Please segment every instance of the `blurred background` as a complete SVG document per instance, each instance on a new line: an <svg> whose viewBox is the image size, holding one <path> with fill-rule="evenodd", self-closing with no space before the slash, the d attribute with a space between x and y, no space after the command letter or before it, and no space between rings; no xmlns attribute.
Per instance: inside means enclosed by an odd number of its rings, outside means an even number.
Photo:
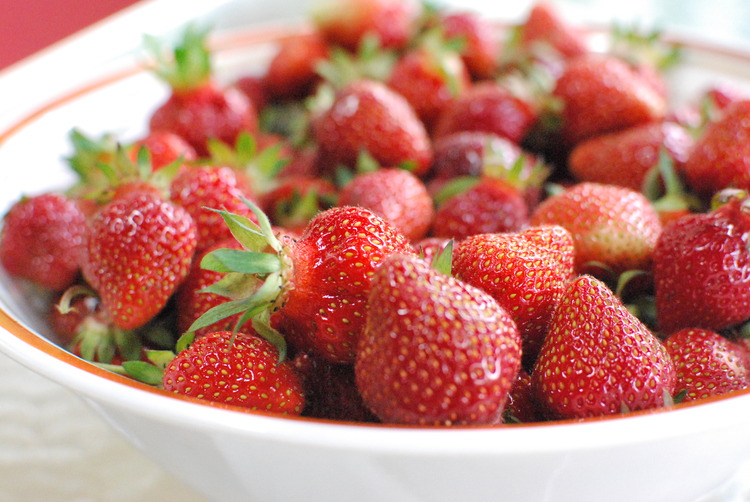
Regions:
<svg viewBox="0 0 750 502"><path fill-rule="evenodd" d="M202 498L181 485L119 436L84 403L65 390L0 355L0 502L35 500L50 502L121 502L161 500L165 501L200 502ZM306 17L305 9L315 1L301 0L299 11L288 10L289 1L252 0L207 2L163 0L23 0L0 0L0 69L13 70L14 66L31 56L47 53L70 34L86 42L105 39L112 27L98 22L111 15L136 3L142 8L166 4L178 9L201 4L204 12L214 5L242 4L243 16L237 18L260 22ZM549 0L571 22L609 26L613 21L640 25L750 48L750 4L745 0L632 0L625 2L598 0ZM523 19L532 2L527 0L508 2L481 0L438 2L486 12L488 16L514 21ZM137 12L131 19L149 26L148 32L152 34L160 19L140 19ZM156 12L169 25L168 9L142 9L143 14ZM106 52L107 47L99 47L92 55ZM143 33L132 32L133 41L139 39ZM726 502L714 498L699 502ZM97 37L83 37L94 30ZM77 66L87 65L87 61L76 61Z"/></svg>

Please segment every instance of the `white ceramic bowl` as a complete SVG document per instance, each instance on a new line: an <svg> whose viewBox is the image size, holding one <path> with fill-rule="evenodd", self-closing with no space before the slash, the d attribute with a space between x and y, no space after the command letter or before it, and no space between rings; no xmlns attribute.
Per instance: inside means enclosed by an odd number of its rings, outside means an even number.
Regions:
<svg viewBox="0 0 750 502"><path fill-rule="evenodd" d="M47 339L48 329L22 289L0 271L0 349L24 365L79 394L137 446L185 482L215 501L428 501L556 501L686 502L721 492L741 464L750 458L750 391L666 411L634 413L625 417L492 428L431 429L338 423L246 413L175 397L107 372L74 357ZM125 63L59 94L44 95L38 106L13 117L0 131L0 211L8 208L19 196L65 186L72 180L60 160L69 150L67 132L74 126L92 134L110 131L131 138L143 132L145 114L166 95L163 86L137 66ZM688 99L719 78L736 81L747 87L750 83L750 53L689 42L686 62L673 78L677 99ZM263 64L271 53L274 40L289 30L266 29L228 32L217 38L219 70L228 80Z"/></svg>

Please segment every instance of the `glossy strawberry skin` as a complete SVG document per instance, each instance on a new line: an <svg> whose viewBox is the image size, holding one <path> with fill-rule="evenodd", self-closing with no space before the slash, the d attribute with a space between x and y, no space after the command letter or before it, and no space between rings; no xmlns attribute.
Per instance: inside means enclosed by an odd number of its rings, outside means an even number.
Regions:
<svg viewBox="0 0 750 502"><path fill-rule="evenodd" d="M331 107L313 121L314 135L319 143L319 157L324 171L332 171L339 163L354 167L361 152L365 150L383 166L397 166L408 163L415 174L420 175L426 172L432 160L432 148L426 129L405 98L381 83L369 80L359 80L346 87L338 93Z"/></svg>
<svg viewBox="0 0 750 502"><path fill-rule="evenodd" d="M423 182L410 172L397 168L383 168L373 172L360 174L342 188L337 205L344 206L357 206L367 208L391 223L408 239L412 241L424 238L432 224L434 216L433 202Z"/></svg>
<svg viewBox="0 0 750 502"><path fill-rule="evenodd" d="M274 413L299 415L305 406L301 382L288 361L278 362L278 351L271 343L252 333L222 331L208 334L195 342L176 356L166 367L163 377L163 388L168 391L203 400Z"/></svg>
<svg viewBox="0 0 750 502"><path fill-rule="evenodd" d="M506 138L517 144L521 142L531 130L536 120L536 112L531 104L513 95L504 86L488 80L476 83L455 100L448 105L439 119L435 127L434 136L438 138L448 134L460 131L481 131L493 133Z"/></svg>
<svg viewBox="0 0 750 502"><path fill-rule="evenodd" d="M298 240L289 243L288 258L291 262L285 277L287 282L281 294L282 305L278 311L280 329L292 346L300 350L308 351L333 362L350 363L354 360L357 341L363 329L368 313L367 298L372 277L386 256L395 253L413 254L409 241L388 222L366 209L350 206L333 208L321 213L312 220Z"/></svg>
<svg viewBox="0 0 750 502"><path fill-rule="evenodd" d="M162 199L152 190L134 189L130 191L123 190L121 195L101 208L89 221L83 248L81 266L84 277L100 296L103 305L117 327L127 330L142 326L154 317L166 304L172 294L187 275L197 242L197 232L195 224L189 214L182 208Z"/></svg>
<svg viewBox="0 0 750 502"><path fill-rule="evenodd" d="M477 234L518 231L528 223L529 211L523 195L515 188L501 179L482 176L475 185L462 192L452 196L440 204L436 210L432 232L432 236L451 238L458 240Z"/></svg>
<svg viewBox="0 0 750 502"><path fill-rule="evenodd" d="M740 200L733 200L711 212L686 216L666 226L655 247L653 272L656 291L656 305L660 330L670 333L682 328L699 327L718 331L750 318L750 253L747 248L747 238L750 233L750 219Z"/></svg>
<svg viewBox="0 0 750 502"><path fill-rule="evenodd" d="M374 277L370 298L371 314L359 346L355 367L356 382L365 402L383 422L428 425L492 424L498 423L509 392L520 366L520 336L510 316L486 293L434 270L420 258L396 255L387 259Z"/></svg>
<svg viewBox="0 0 750 502"><path fill-rule="evenodd" d="M623 129L663 118L666 114L667 108L664 98L645 80L623 61L612 56L587 54L571 60L556 83L553 94L562 101L563 109L561 116L562 126L562 136L568 144L573 145L597 135Z"/></svg>
<svg viewBox="0 0 750 502"><path fill-rule="evenodd" d="M498 67L501 50L501 45L496 28L486 19L471 11L450 12L441 17L439 23L447 39L461 39L465 44L461 51L462 58L471 76L477 79L489 79L494 75Z"/></svg>
<svg viewBox="0 0 750 502"><path fill-rule="evenodd" d="M637 319L625 307L603 283L592 277L583 275L571 282L560 300L551 321L550 327L532 375L542 405L552 418L582 418L615 414L628 410L633 411L664 406L665 398L674 394L676 379L674 366L663 344Z"/></svg>
<svg viewBox="0 0 750 502"><path fill-rule="evenodd" d="M270 62L262 81L264 87L271 96L277 99L298 99L303 97L311 91L313 86L320 78L316 71L316 64L329 56L329 45L319 33L313 32L298 35L282 40L276 53Z"/></svg>
<svg viewBox="0 0 750 502"><path fill-rule="evenodd" d="M132 145L131 152L132 160L136 161L138 153L142 147L149 151L152 166L155 171L170 164L180 159L185 162L190 162L196 160L197 154L194 148L184 139L180 136L171 132L162 130L157 130L150 133Z"/></svg>
<svg viewBox="0 0 750 502"><path fill-rule="evenodd" d="M750 151L747 146L750 142L750 101L743 100L730 105L717 120L707 125L705 130L698 139L684 167L684 175L689 186L699 193L709 197L716 192L727 187L750 189Z"/></svg>
<svg viewBox="0 0 750 502"><path fill-rule="evenodd" d="M83 244L85 229L85 216L77 202L61 194L49 193L21 200L14 204L4 218L2 233L0 237L0 262L10 275L21 277L52 291L60 291L71 285L78 278L80 249Z"/></svg>
<svg viewBox="0 0 750 502"><path fill-rule="evenodd" d="M241 198L253 199L252 190L247 179L239 172L230 167L206 165L185 169L170 183L170 200L186 210L196 224L198 232L198 251L232 236L228 226L224 222L221 215L210 209L222 209L245 216L255 221L255 217L250 209L242 202Z"/></svg>
<svg viewBox="0 0 750 502"><path fill-rule="evenodd" d="M181 91L174 91L167 100L154 111L149 120L150 131L164 130L169 131L183 138L195 149L200 157L208 154L207 144L209 138L216 138L228 144L234 144L237 137L243 131L253 133L258 129L257 113L252 102L241 92L234 88L220 89L217 84L211 83Z"/></svg>
<svg viewBox="0 0 750 502"><path fill-rule="evenodd" d="M587 263L594 262L603 263L617 273L633 269L650 270L655 245L662 229L660 219L648 200L638 192L619 186L594 183L580 183L547 199L537 206L530 218L530 225L559 225L564 227L574 236L576 251L576 270L589 271Z"/></svg>
<svg viewBox="0 0 750 502"><path fill-rule="evenodd" d="M570 26L550 4L543 2L538 2L530 10L527 18L522 26L521 43L524 47L532 49L535 44L546 44L550 46L565 58L574 58L587 53L588 49L586 41L582 33Z"/></svg>
<svg viewBox="0 0 750 502"><path fill-rule="evenodd" d="M458 243L454 251L453 270L456 277L488 293L508 312L515 322L523 339L524 361L530 367L536 357L546 334L551 316L570 279L574 273L574 245L572 236L563 227L536 227L517 233L480 234L469 237Z"/></svg>
<svg viewBox="0 0 750 502"><path fill-rule="evenodd" d="M572 151L568 160L568 167L572 175L579 181L588 181L622 186L638 191L643 190L646 175L658 162L660 149L664 147L674 162L676 170L680 170L685 163L692 148L694 141L685 128L672 122L653 122L598 136L577 145Z"/></svg>
<svg viewBox="0 0 750 502"><path fill-rule="evenodd" d="M675 365L677 379L676 390L678 394L686 392L682 402L687 402L746 388L750 385L750 354L745 347L735 343L715 332L708 330L687 328L671 334L665 341L666 348Z"/></svg>

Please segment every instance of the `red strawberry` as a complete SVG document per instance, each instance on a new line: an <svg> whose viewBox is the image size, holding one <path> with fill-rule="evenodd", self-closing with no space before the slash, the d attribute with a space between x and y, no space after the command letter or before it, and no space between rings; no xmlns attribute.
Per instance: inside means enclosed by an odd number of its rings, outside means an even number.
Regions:
<svg viewBox="0 0 750 502"><path fill-rule="evenodd" d="M356 382L364 401L383 422L426 425L498 424L509 392L520 366L520 338L515 325L504 309L487 294L452 277L439 273L417 257L396 255L388 258L374 276L370 295L370 316L358 350L355 366Z"/></svg>
<svg viewBox="0 0 750 502"><path fill-rule="evenodd" d="M201 155L208 154L207 143L210 137L232 144L241 132L255 132L258 128L257 114L252 102L240 91L234 87L223 88L216 82L212 80L210 55L206 47L205 34L195 29L187 29L182 41L174 50L174 61L165 61L163 54L155 54L160 64L157 69L157 74L171 86L172 91L168 99L153 112L149 120L150 131L165 130L181 136Z"/></svg>
<svg viewBox="0 0 750 502"><path fill-rule="evenodd" d="M721 189L729 187L745 189L750 189L750 151L747 146L750 142L750 100L743 100L730 105L717 120L708 124L696 143L684 167L684 173L687 184L693 189L703 195L709 197Z"/></svg>
<svg viewBox="0 0 750 502"><path fill-rule="evenodd" d="M470 77L461 57L456 51L450 50L444 42L436 38L428 38L415 48L406 51L394 65L387 83L393 89L406 98L418 116L425 124L428 130L432 129L437 120L448 105L470 87Z"/></svg>
<svg viewBox="0 0 750 502"><path fill-rule="evenodd" d="M225 214L234 234L248 251L213 252L203 259L205 267L225 272L238 272L249 279L235 282L245 289L255 281L259 284L257 290L240 291L231 305L204 315L191 329L197 329L239 312L247 312L257 323L270 324L270 313L274 311L274 325L295 349L312 353L333 362L349 363L354 361L356 343L364 327L368 312L367 299L373 274L384 258L393 253L414 253L407 239L389 223L368 210L356 207L336 207L320 213L312 220L298 239L283 238L280 242L274 235L266 216L254 207L260 226L238 216ZM269 245L273 252L266 251Z"/></svg>
<svg viewBox="0 0 750 502"><path fill-rule="evenodd" d="M261 206L274 225L284 228L293 233L301 233L310 221L318 212L328 209L334 205L338 195L338 191L334 184L323 178L301 175L286 176L278 180L278 185L261 196Z"/></svg>
<svg viewBox="0 0 750 502"><path fill-rule="evenodd" d="M381 47L390 48L403 48L409 43L418 28L418 21L422 11L422 4L416 0L330 0L319 3L312 15L314 27L331 43L343 46L352 51L356 50L365 36L376 36Z"/></svg>
<svg viewBox="0 0 750 502"><path fill-rule="evenodd" d="M457 278L487 292L507 311L516 323L523 340L524 361L530 367L536 357L544 339L554 309L574 272L574 250L573 237L563 227L535 227L519 233L473 235L458 243L455 249L453 261L453 272Z"/></svg>
<svg viewBox="0 0 750 502"><path fill-rule="evenodd" d="M166 367L163 376L163 388L168 391L203 400L275 413L299 415L305 406L301 382L288 361L279 362L279 351L269 342L253 333L223 331L208 334L196 341L178 354Z"/></svg>
<svg viewBox="0 0 750 502"><path fill-rule="evenodd" d="M561 114L562 136L569 144L574 145L584 140L603 133L612 132L663 118L667 110L665 99L629 65L617 57L597 54L591 54L578 57L570 61L555 85L553 94L561 100L563 108Z"/></svg>
<svg viewBox="0 0 750 502"><path fill-rule="evenodd" d="M533 6L521 27L521 45L529 50L534 51L536 46L543 44L552 48L565 58L573 58L587 53L588 49L586 41L582 33L571 26L562 18L557 10L552 5L545 2L539 2Z"/></svg>
<svg viewBox="0 0 750 502"><path fill-rule="evenodd" d="M536 121L537 113L530 103L514 95L502 85L493 81L482 81L475 84L455 100L448 105L436 124L434 134L436 138L459 131L482 131L496 134L506 138L518 144L526 137Z"/></svg>
<svg viewBox="0 0 750 502"><path fill-rule="evenodd" d="M656 243L653 255L653 271L656 293L656 304L659 328L667 334L683 328L697 327L719 331L750 318L750 253L747 247L747 242L750 235L750 219L747 208L750 201L745 194L727 195L727 202L711 212L685 216L667 225Z"/></svg>
<svg viewBox="0 0 750 502"><path fill-rule="evenodd" d="M659 407L674 393L676 380L674 366L664 346L641 322L630 313L620 301L603 283L592 277L583 275L571 282L561 298L551 320L550 327L532 375L543 406L553 418L584 418Z"/></svg>
<svg viewBox="0 0 750 502"><path fill-rule="evenodd" d="M475 79L489 79L494 75L499 65L501 44L497 28L489 21L472 11L444 13L439 20L439 25L443 30L446 39L459 39L464 45L460 53L468 70Z"/></svg>
<svg viewBox="0 0 750 502"><path fill-rule="evenodd" d="M432 158L431 144L424 126L406 100L400 95L381 83L369 80L358 80L339 91L331 107L313 121L314 135L319 144L321 161L325 170L331 171L339 164L354 166L362 151L366 151L383 166L399 166L406 163L415 174L420 175L429 168Z"/></svg>
<svg viewBox="0 0 750 502"><path fill-rule="evenodd" d="M357 175L341 189L338 206L358 206L367 208L391 223L408 239L414 241L424 237L432 224L434 213L433 202L423 182L410 172L397 168L384 168L371 172Z"/></svg>
<svg viewBox="0 0 750 502"><path fill-rule="evenodd" d="M100 208L90 219L84 242L81 263L81 267L84 277L100 296L102 304L116 326L126 330L142 326L149 321L162 309L188 272L197 241L196 226L189 214L182 208L162 199L153 188L132 187L120 191L113 200Z"/></svg>
<svg viewBox="0 0 750 502"><path fill-rule="evenodd" d="M223 209L255 219L252 211L242 203L241 197L252 198L252 193L247 180L237 171L229 166L203 166L193 167L184 170L173 180L170 186L170 200L186 210L196 224L198 235L197 249L201 250L232 236L229 230L223 222L222 216L210 209Z"/></svg>
<svg viewBox="0 0 750 502"><path fill-rule="evenodd" d="M269 64L263 79L264 88L276 99L297 99L305 96L311 91L313 86L320 78L316 72L316 64L320 61L327 59L329 54L329 46L320 33L312 32L289 37L281 41L278 49Z"/></svg>
<svg viewBox="0 0 750 502"><path fill-rule="evenodd" d="M486 176L471 180L468 188L439 202L435 215L432 234L437 237L446 237L458 240L477 234L518 231L528 224L529 210L523 195L518 189L502 179Z"/></svg>
<svg viewBox="0 0 750 502"><path fill-rule="evenodd" d="M460 176L478 176L484 173L484 165L500 163L506 166L512 166L525 152L516 144L507 139L492 133L477 131L461 131L443 136L435 140L433 147L434 153L432 175L439 179L452 178ZM536 163L530 154L527 158L530 166Z"/></svg>
<svg viewBox="0 0 750 502"><path fill-rule="evenodd" d="M530 225L559 225L564 227L573 235L576 251L576 270L589 272L592 262L597 262L596 268L603 264L617 274L632 269L648 270L651 264L654 247L661 231L661 223L658 215L650 203L642 194L623 187L593 183L580 183L543 201L533 212L530 219Z"/></svg>
<svg viewBox="0 0 750 502"><path fill-rule="evenodd" d="M24 198L14 204L4 218L4 223L0 237L0 262L10 275L23 278L50 290L60 291L71 285L78 278L80 250L83 244L83 235L85 231L85 216L77 202L61 194L49 193L28 198Z"/></svg>
<svg viewBox="0 0 750 502"><path fill-rule="evenodd" d="M622 186L638 191L643 190L647 173L658 164L660 148L665 148L673 160L678 171L687 159L694 142L687 130L681 126L671 122L653 122L598 136L578 144L572 151L568 160L568 168L572 175L580 181L588 181Z"/></svg>
<svg viewBox="0 0 750 502"><path fill-rule="evenodd" d="M675 365L677 379L676 390L678 394L685 392L683 403L750 387L750 354L745 347L735 343L713 331L687 328L672 334L665 342L666 348Z"/></svg>
<svg viewBox="0 0 750 502"><path fill-rule="evenodd" d="M438 255L445 250L447 246L451 243L451 239L439 237L428 237L415 242L414 242L412 246L417 255L421 257L429 263Z"/></svg>
<svg viewBox="0 0 750 502"><path fill-rule="evenodd" d="M507 404L503 414L503 423L529 423L543 421L544 419L543 415L536 398L536 392L531 375L524 370L521 369L509 393Z"/></svg>
<svg viewBox="0 0 750 502"><path fill-rule="evenodd" d="M132 162L137 162L137 157L141 148L145 148L149 152L153 170L157 170L170 164L180 159L186 162L195 161L197 156L194 148L181 137L169 131L152 131L143 138L135 142L130 148L131 158Z"/></svg>

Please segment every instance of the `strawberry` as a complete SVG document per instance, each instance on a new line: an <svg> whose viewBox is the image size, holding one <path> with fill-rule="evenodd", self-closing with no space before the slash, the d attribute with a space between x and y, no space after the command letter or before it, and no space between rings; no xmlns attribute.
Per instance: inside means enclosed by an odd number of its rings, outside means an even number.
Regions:
<svg viewBox="0 0 750 502"><path fill-rule="evenodd" d="M230 167L214 165L203 165L183 170L170 184L170 200L184 209L192 218L196 226L198 234L197 250L202 250L224 239L231 237L230 231L223 223L221 215L211 210L211 208L222 208L254 219L253 213L241 202L241 197L252 198L252 192L247 179L240 173Z"/></svg>
<svg viewBox="0 0 750 502"><path fill-rule="evenodd" d="M710 330L685 328L672 334L665 341L666 348L675 365L677 381L676 388L678 394L684 393L683 403L750 387L750 354L746 348Z"/></svg>
<svg viewBox="0 0 750 502"><path fill-rule="evenodd" d="M225 295L235 299L208 312L191 327L195 330L236 313L245 312L257 328L259 324L270 326L270 313L274 312L274 326L296 350L308 352L333 362L350 363L354 360L356 343L364 327L368 312L367 297L372 276L384 258L393 253L414 253L407 239L389 223L368 210L356 207L336 207L320 213L312 219L298 239L276 238L266 216L257 207L246 201L256 213L259 225L246 218L223 212L234 234L247 250L238 252L216 251L203 258L203 267L225 272L239 272L230 284L242 286L239 292L230 287Z"/></svg>
<svg viewBox="0 0 750 502"><path fill-rule="evenodd" d="M258 128L258 117L253 104L244 93L233 87L223 88L213 78L209 51L206 46L206 33L193 27L186 30L178 46L173 49L172 60L168 60L156 41L150 39L157 63L156 74L170 85L171 92L167 100L154 110L149 119L150 131L163 130L169 131L182 137L202 156L208 154L207 143L209 138L216 138L232 144L241 132L255 132Z"/></svg>
<svg viewBox="0 0 750 502"><path fill-rule="evenodd" d="M64 195L55 193L44 194L22 199L14 203L4 218L4 223L0 237L0 263L10 275L26 279L44 288L55 291L61 291L69 286L77 279L79 272L79 254L84 241L85 225L85 217L78 203Z"/></svg>
<svg viewBox="0 0 750 502"><path fill-rule="evenodd" d="M369 301L371 312L363 335L360 340L355 366L356 383L366 404L385 423L429 425L494 424L499 422L509 391L519 370L521 353L519 335L515 324L505 310L487 294L454 278L432 269L428 263L413 256L394 255L386 259L373 278Z"/></svg>
<svg viewBox="0 0 750 502"><path fill-rule="evenodd" d="M527 225L529 218L529 210L523 195L517 188L502 179L489 176L483 176L472 179L457 179L456 186L468 180L468 187L455 193L451 185L443 189L452 194L443 200L441 195L437 196L438 204L432 229L432 236L450 238L458 240L477 234L517 231Z"/></svg>
<svg viewBox="0 0 750 502"><path fill-rule="evenodd" d="M207 334L178 353L164 369L162 386L167 391L207 401L274 413L299 415L305 407L301 381L288 361L279 362L279 353L274 345L253 333L221 331Z"/></svg>
<svg viewBox="0 0 750 502"><path fill-rule="evenodd" d="M576 251L576 270L580 272L591 271L603 265L616 274L632 269L649 270L652 262L652 254L662 228L659 217L652 205L642 194L623 187L586 182L577 184L543 201L533 212L530 218L530 225L561 225L573 235Z"/></svg>
<svg viewBox="0 0 750 502"><path fill-rule="evenodd" d="M413 241L425 237L432 224L434 213L433 202L423 182L413 174L405 170L397 168L382 168L375 171L357 175L342 188L337 205L342 206L358 206L367 208L391 223L408 239Z"/></svg>
<svg viewBox="0 0 750 502"><path fill-rule="evenodd" d="M428 262L431 263L434 258L445 250L448 245L452 245L452 240L448 238L436 237L427 237L413 243L412 246L416 254Z"/></svg>
<svg viewBox="0 0 750 502"><path fill-rule="evenodd" d="M492 133L477 131L460 131L437 138L433 145L434 154L432 175L436 178L452 178L460 176L478 176L483 173L485 164L495 164L499 163L506 166L512 166L525 152L516 144L507 139ZM533 156L527 155L528 164L535 164Z"/></svg>
<svg viewBox="0 0 750 502"><path fill-rule="evenodd" d="M536 398L536 392L531 375L522 368L519 372L517 377L509 393L506 407L503 413L503 423L530 423L543 421L544 417Z"/></svg>
<svg viewBox="0 0 750 502"><path fill-rule="evenodd" d="M570 145L574 145L584 140L603 133L612 132L663 118L667 110L665 98L660 94L628 64L615 56L600 54L587 54L570 60L556 83L552 94L562 102L562 111L560 116L563 139Z"/></svg>
<svg viewBox="0 0 750 502"><path fill-rule="evenodd" d="M552 418L581 418L614 414L663 406L674 393L676 381L675 368L664 346L620 301L602 282L590 276L583 275L572 281L562 295L552 317L548 332L532 374L542 406Z"/></svg>
<svg viewBox="0 0 750 502"><path fill-rule="evenodd" d="M338 191L335 185L324 178L302 175L293 176L289 175L277 180L277 186L261 195L261 207L275 225L282 227L293 233L301 233L310 221L318 212L331 208L336 202L338 195Z"/></svg>
<svg viewBox="0 0 750 502"><path fill-rule="evenodd" d="M329 46L320 33L313 32L292 36L281 41L277 50L270 62L262 81L263 86L273 99L299 99L309 94L315 83L321 79L316 72L317 63L328 58L329 54Z"/></svg>
<svg viewBox="0 0 750 502"><path fill-rule="evenodd" d="M697 140L684 166L684 174L687 184L695 191L707 197L727 187L750 189L750 154L746 145L750 139L750 100L741 100L727 107L714 122L710 122Z"/></svg>
<svg viewBox="0 0 750 502"><path fill-rule="evenodd" d="M157 170L170 164L180 159L184 162L191 162L196 160L197 156L194 148L181 137L171 132L162 130L151 132L131 145L130 150L131 160L137 163L137 156L141 148L145 148L149 153L153 170Z"/></svg>
<svg viewBox="0 0 750 502"><path fill-rule="evenodd" d="M601 135L580 143L571 151L568 161L569 172L579 181L588 181L623 186L636 191L643 190L647 173L657 165L660 149L665 148L679 171L686 161L694 142L687 130L682 126L669 122L654 122L631 127L623 130Z"/></svg>
<svg viewBox="0 0 750 502"><path fill-rule="evenodd" d="M456 245L453 261L453 272L457 278L487 292L508 312L515 322L523 340L524 361L526 366L531 367L544 339L554 309L574 272L574 248L573 237L562 226L534 227L519 233L478 234L467 238Z"/></svg>
<svg viewBox="0 0 750 502"><path fill-rule="evenodd" d="M166 304L172 294L187 275L197 242L197 233L195 224L186 210L165 200L152 187L132 184L121 188L111 201L100 208L89 220L82 247L81 268L84 278L99 294L102 304L115 326L127 330L142 326L152 319Z"/></svg>
<svg viewBox="0 0 750 502"><path fill-rule="evenodd" d="M356 50L366 36L375 36L382 48L403 48L410 42L417 31L419 18L422 13L422 4L416 0L329 0L318 3L312 14L313 25L329 43L342 46L352 51Z"/></svg>
<svg viewBox="0 0 750 502"><path fill-rule="evenodd" d="M520 29L521 33L520 42L522 47L527 51L536 52L538 46L543 45L551 48L564 58L571 59L589 52L586 40L582 32L572 27L561 16L554 6L545 2L539 2L533 5Z"/></svg>
<svg viewBox="0 0 750 502"><path fill-rule="evenodd" d="M457 39L464 44L460 52L468 72L476 79L490 79L495 73L499 64L501 49L501 43L497 30L490 21L471 11L445 12L439 17L438 24L442 29L444 35L447 40Z"/></svg>
<svg viewBox="0 0 750 502"><path fill-rule="evenodd" d="M481 81L474 84L457 98L448 105L438 120L434 132L434 137L439 138L448 134L460 131L482 131L496 134L506 138L517 144L521 142L531 130L536 121L537 113L531 103L513 94L501 84L493 81Z"/></svg>
<svg viewBox="0 0 750 502"><path fill-rule="evenodd" d="M747 248L747 241L750 234L750 219L747 208L750 201L745 193L732 191L720 193L722 204L711 212L685 216L667 225L658 240L653 253L653 271L655 287L655 296L659 328L667 334L683 328L696 327L718 331L744 321L750 317L750 253Z"/></svg>
<svg viewBox="0 0 750 502"><path fill-rule="evenodd" d="M431 144L424 126L404 97L381 83L370 80L358 80L338 92L332 105L313 121L314 137L319 143L320 157L324 170L330 171L338 164L354 166L362 151L366 151L383 166L394 166L407 165L416 175L421 175L429 168L432 158Z"/></svg>
<svg viewBox="0 0 750 502"><path fill-rule="evenodd" d="M446 107L470 86L470 76L459 53L449 47L447 43L432 33L424 38L417 47L406 51L396 62L386 83L393 89L406 98L416 113L430 131Z"/></svg>

